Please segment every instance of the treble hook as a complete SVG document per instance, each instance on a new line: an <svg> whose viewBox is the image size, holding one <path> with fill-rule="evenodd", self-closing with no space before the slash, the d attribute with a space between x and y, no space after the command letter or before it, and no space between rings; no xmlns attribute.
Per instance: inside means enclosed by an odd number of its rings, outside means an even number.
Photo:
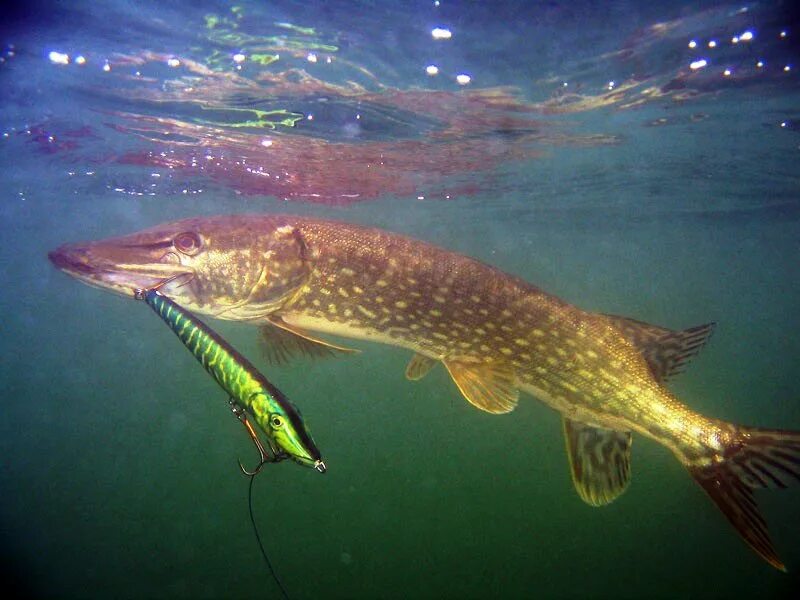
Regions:
<svg viewBox="0 0 800 600"><path fill-rule="evenodd" d="M137 288L133 290L134 299L143 300L147 292L152 291L159 292L161 288L183 277L189 277L185 282L180 284L178 287L188 284L194 277L194 273L186 272L180 272L166 278L148 288Z"/></svg>
<svg viewBox="0 0 800 600"><path fill-rule="evenodd" d="M266 462L273 462L269 455L265 450L254 429L247 417L245 410L231 398L229 402L232 412L245 427L251 439L255 445L260 455L260 461L256 468L252 471L248 471L243 465L241 460L237 460L241 470L245 475L252 477L258 474Z"/></svg>

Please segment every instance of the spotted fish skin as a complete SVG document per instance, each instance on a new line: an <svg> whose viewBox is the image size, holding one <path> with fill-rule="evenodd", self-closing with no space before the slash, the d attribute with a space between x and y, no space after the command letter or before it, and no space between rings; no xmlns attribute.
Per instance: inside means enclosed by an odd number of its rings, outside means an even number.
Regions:
<svg viewBox="0 0 800 600"><path fill-rule="evenodd" d="M727 433L724 427L689 410L656 381L641 354L605 316L588 313L492 266L420 241L376 229L309 219L286 219L285 224L300 231L307 244L312 267L310 277L294 301L279 311L283 319L296 327L401 346L437 360L510 367L518 385L568 417L614 429L633 430L658 440L687 460L703 460L712 444Z"/></svg>
<svg viewBox="0 0 800 600"><path fill-rule="evenodd" d="M700 415L679 401L664 384L700 349L713 328L709 324L677 332L631 319L587 312L493 267L422 241L374 228L314 218L284 215L236 215L184 219L126 236L88 243L65 245L49 254L53 264L84 282L122 294L154 285L192 312L260 324L283 358L298 349L308 354L344 349L314 336L313 332L391 344L414 352L405 374L416 381L441 361L468 402L489 413L506 413L514 409L521 391L531 394L562 414L573 480L582 499L593 505L608 504L626 489L630 476L631 432L641 434L669 448L726 516L751 548L776 568L782 568L752 494L754 489L783 486L800 479L800 432L740 426Z"/></svg>

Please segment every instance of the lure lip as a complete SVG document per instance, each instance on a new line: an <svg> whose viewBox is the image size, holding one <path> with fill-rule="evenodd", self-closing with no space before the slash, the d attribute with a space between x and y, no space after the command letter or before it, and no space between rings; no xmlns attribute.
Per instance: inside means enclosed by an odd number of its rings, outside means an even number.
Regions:
<svg viewBox="0 0 800 600"><path fill-rule="evenodd" d="M314 459L304 456L289 453L284 451L283 453L277 454L278 460L286 459L287 458L303 466L310 467L323 474L327 472L327 467L322 459Z"/></svg>
<svg viewBox="0 0 800 600"><path fill-rule="evenodd" d="M300 465L313 468L320 473L326 473L327 467L317 451L317 458L311 457L313 456L294 453L281 446L274 438L267 436L267 442L274 458L269 462L280 462L288 459Z"/></svg>

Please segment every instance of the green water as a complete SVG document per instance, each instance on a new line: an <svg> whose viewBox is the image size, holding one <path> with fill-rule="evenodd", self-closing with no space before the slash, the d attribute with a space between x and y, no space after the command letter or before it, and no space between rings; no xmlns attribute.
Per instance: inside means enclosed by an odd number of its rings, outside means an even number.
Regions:
<svg viewBox="0 0 800 600"><path fill-rule="evenodd" d="M705 595L705 582L714 581L713 596L789 592L794 576L773 572L745 547L669 453L644 439L634 442L633 483L624 496L606 509L585 506L571 488L557 415L528 397L512 415L496 417L477 412L461 399L441 367L417 384L403 379L406 351L356 343L365 352L356 356L264 370L301 407L330 470L324 475L286 463L265 470L255 484L256 517L273 560L292 597L444 597ZM8 266L3 308L7 321L3 367L8 403L3 414L4 537L20 585L38 594L84 596L241 596L277 594L259 557L246 511L246 484L234 459L254 460L254 451L215 384L145 306L82 286L51 269L42 256L63 235L19 210L5 215L42 238L17 249ZM401 229L486 259L589 308L639 316L678 327L716 318L720 326L711 344L674 386L680 397L704 413L740 422L792 428L800 423L791 358L799 353L796 337L798 295L786 257L798 253L797 219L700 219L680 217L650 220L603 216L601 226L591 212L541 214L534 223L493 223L479 245L454 230L445 240L432 236L453 209L447 205L416 207L414 223L396 203L386 202L352 213L353 220L396 219ZM790 567L798 562L797 491L758 494L782 557ZM245 325L218 322L215 327L251 358L259 356L254 331ZM57 230L62 203L52 197L48 223ZM98 227L125 230L125 224L97 223ZM165 217L163 205L141 207Z"/></svg>
<svg viewBox="0 0 800 600"><path fill-rule="evenodd" d="M703 414L749 425L800 429L797 361L800 356L800 213L797 162L797 87L787 84L746 87L681 104L653 104L635 112L603 109L559 119L568 130L619 135L618 145L589 148L543 144L541 157L496 166L479 191L432 202L397 193L344 208L282 201L271 195L238 195L234 185L178 173L152 197L119 192L150 185L152 170L81 155L39 153L21 131L41 118L90 123L109 148L127 147L104 128L85 89L46 63L47 35L19 34L35 67L27 76L5 70L3 129L13 133L0 144L0 276L0 376L4 398L0 419L0 543L4 583L32 597L119 598L280 597L258 551L247 511L247 482L235 461L254 464L256 453L220 389L147 306L82 285L51 267L46 253L64 242L109 237L185 216L243 212L286 212L335 218L390 229L481 259L586 309L624 315L678 329L716 320L718 327L711 342L671 387L680 399ZM291 598L494 598L791 597L800 582L800 488L756 495L788 574L775 571L750 551L668 451L641 437L634 440L631 487L608 508L589 508L573 492L558 415L528 396L511 415L494 416L477 411L463 399L441 366L414 384L404 379L408 351L355 341L359 355L273 367L262 362L255 327L209 319L209 323L252 361L300 407L329 468L325 475L288 462L267 466L254 482L254 512L266 547ZM170 46L157 17L178 21L180 11L148 5L130 30L147 32L143 42L127 35L124 44L161 48ZM526 68L512 61L494 72L495 83L516 83L535 96ZM681 12L666 3L648 13L632 12L626 33ZM354 60L374 51L388 74L388 58L353 33L344 55ZM308 8L299 24L344 31L347 21L328 22ZM667 113L676 125L662 128L642 125ZM289 2L270 21L286 21L299 6ZM575 24L551 5L545 20ZM576 64L553 52L546 68ZM402 79L414 66L398 62L391 78ZM462 53L471 66L492 58ZM89 30L99 47L109 32ZM523 36L524 28L511 26L509 36ZM685 2L684 13L702 9ZM503 30L500 19L486 30ZM354 32L367 36L360 20Z"/></svg>

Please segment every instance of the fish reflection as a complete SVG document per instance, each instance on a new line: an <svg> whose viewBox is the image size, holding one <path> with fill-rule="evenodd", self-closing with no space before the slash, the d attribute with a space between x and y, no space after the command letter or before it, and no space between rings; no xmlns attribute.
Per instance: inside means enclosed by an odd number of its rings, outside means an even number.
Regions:
<svg viewBox="0 0 800 600"><path fill-rule="evenodd" d="M128 90L122 104L132 110L115 112L115 130L146 140L150 149L128 152L117 158L122 163L196 173L232 187L241 193L336 205L374 199L384 194L443 196L479 192L484 186L480 183L467 186L457 178L484 174L484 184L497 165L539 157L546 146L569 144L584 146L619 142L614 135L569 135L560 126L533 118L534 108L510 88L494 88L459 92L387 88L371 92L356 84L335 85L312 76L302 69L262 73L256 82L236 74L211 72L202 65L186 60L182 67L204 77L173 80L169 86ZM150 61L163 62L166 56L149 53L140 57L128 57L127 61L144 67ZM158 115L166 111L175 116L168 119Z"/></svg>

